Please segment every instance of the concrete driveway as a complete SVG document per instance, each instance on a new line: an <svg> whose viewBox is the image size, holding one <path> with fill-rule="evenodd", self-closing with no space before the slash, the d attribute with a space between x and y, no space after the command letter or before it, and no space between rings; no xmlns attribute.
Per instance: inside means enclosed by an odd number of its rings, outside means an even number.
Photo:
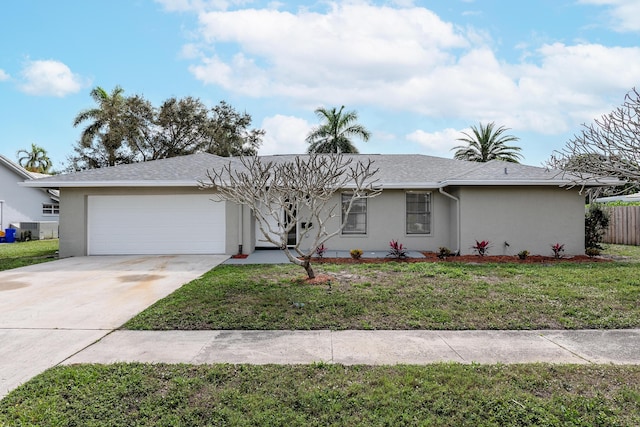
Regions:
<svg viewBox="0 0 640 427"><path fill-rule="evenodd" d="M4 397L9 391L41 372L56 365L108 334L154 302L171 293L182 285L200 276L228 258L220 255L168 255L164 256L105 256L69 258L22 268L0 272L0 366L0 398Z"/></svg>

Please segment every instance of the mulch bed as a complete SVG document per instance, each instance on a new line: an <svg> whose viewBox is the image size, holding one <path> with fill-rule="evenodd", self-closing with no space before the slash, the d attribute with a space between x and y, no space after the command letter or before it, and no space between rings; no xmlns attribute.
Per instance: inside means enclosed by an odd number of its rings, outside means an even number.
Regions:
<svg viewBox="0 0 640 427"><path fill-rule="evenodd" d="M529 264L559 262L602 262L611 261L610 259L599 257L590 257L586 255L569 256L558 258L547 256L531 255L522 260L517 256L495 256L487 255L483 256L475 255L450 256L443 259L438 258L437 254L430 252L421 252L426 258L411 258L397 259L389 257L383 258L361 258L359 259L345 258L314 257L311 262L316 263L354 264L373 263L404 262L406 263L423 262L451 262L474 263L524 263Z"/></svg>

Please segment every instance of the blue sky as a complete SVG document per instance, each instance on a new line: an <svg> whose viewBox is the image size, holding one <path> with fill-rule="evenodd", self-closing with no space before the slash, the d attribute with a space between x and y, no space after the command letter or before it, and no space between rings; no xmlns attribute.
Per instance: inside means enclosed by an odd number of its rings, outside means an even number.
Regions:
<svg viewBox="0 0 640 427"><path fill-rule="evenodd" d="M306 150L305 136L317 123L314 108L344 106L359 113L361 123L373 133L370 142L355 142L361 153L418 153L452 158L451 149L468 126L493 121L512 129L508 133L519 137L526 164L540 165L587 123L622 104L625 94L640 83L640 3L636 0L476 0L301 2L234 0L25 0L4 2L0 7L0 153L15 160L17 151L35 143L47 149L56 169L61 169L82 131L72 126L73 119L81 110L95 106L88 93L97 85L109 91L120 84L128 95L141 94L156 105L170 97L196 96L211 107L222 100L253 116L253 126L267 131L260 154L301 153Z"/></svg>

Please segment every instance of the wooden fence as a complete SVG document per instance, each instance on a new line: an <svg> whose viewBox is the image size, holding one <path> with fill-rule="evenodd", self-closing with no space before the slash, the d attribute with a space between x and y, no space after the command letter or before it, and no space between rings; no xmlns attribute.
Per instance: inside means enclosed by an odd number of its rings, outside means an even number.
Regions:
<svg viewBox="0 0 640 427"><path fill-rule="evenodd" d="M604 235L604 243L631 245L640 245L640 206L613 206L603 208L609 215L609 226Z"/></svg>

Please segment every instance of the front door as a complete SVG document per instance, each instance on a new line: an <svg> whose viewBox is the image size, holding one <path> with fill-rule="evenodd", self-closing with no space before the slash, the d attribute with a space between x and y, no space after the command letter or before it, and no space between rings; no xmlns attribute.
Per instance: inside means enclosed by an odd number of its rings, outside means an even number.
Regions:
<svg viewBox="0 0 640 427"><path fill-rule="evenodd" d="M287 246L295 246L297 242L297 223L295 223L295 218L297 215L295 207L289 203L289 209L293 209L293 213L294 219L287 213L286 209L283 214L285 227L289 227L290 223L293 227L289 231L287 237Z"/></svg>
<svg viewBox="0 0 640 427"><path fill-rule="evenodd" d="M264 215L273 230L278 230L282 224L286 227L296 218L291 218L291 215L287 215L287 210L283 208L280 219L279 217L277 221L271 215ZM277 247L277 245L266 240L260 228L258 221L255 221L255 231L256 247ZM297 224L294 223L292 229L287 234L287 246L295 246L297 242ZM271 233L271 238L277 242L280 238L275 233ZM264 230L268 232L267 226ZM295 210L294 215L295 217Z"/></svg>

